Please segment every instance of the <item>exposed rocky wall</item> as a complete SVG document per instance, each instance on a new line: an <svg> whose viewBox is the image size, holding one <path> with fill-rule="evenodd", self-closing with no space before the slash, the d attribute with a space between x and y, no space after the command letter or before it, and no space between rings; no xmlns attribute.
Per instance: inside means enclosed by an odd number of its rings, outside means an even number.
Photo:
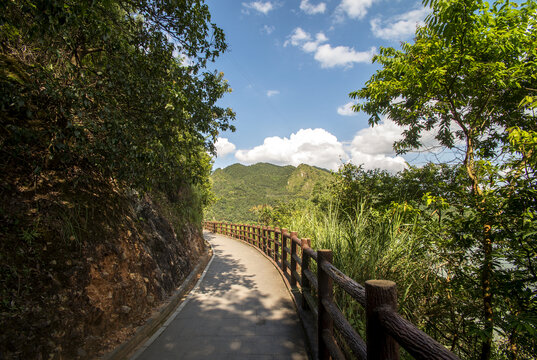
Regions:
<svg viewBox="0 0 537 360"><path fill-rule="evenodd" d="M2 239L0 246L1 300L0 359L94 358L110 350L128 338L151 316L152 312L173 293L195 266L206 249L199 227L185 220L175 224L162 214L166 212L150 195L127 194L104 179L79 182L79 176L57 182L53 173L36 183L22 185L0 192L0 228Z"/></svg>

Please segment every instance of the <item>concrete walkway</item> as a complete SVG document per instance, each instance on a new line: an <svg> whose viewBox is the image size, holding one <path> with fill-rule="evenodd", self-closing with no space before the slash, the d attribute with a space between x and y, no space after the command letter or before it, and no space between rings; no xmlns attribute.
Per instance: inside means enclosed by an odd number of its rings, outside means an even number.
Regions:
<svg viewBox="0 0 537 360"><path fill-rule="evenodd" d="M132 358L137 360L178 359L308 359L302 329L289 293L279 273L269 261L255 249L239 241L205 231L204 236L213 246L214 256L203 279L177 311L174 319L167 322L164 328L145 344Z"/></svg>

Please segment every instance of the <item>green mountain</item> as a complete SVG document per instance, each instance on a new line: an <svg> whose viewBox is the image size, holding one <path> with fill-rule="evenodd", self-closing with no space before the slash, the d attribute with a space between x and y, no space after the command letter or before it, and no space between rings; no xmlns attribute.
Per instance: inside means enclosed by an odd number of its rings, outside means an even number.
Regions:
<svg viewBox="0 0 537 360"><path fill-rule="evenodd" d="M297 167L291 166L281 166L265 163L258 163L254 165L247 166L240 164L235 164L225 168L215 170L211 176L213 191L218 199L215 204L206 211L205 218L209 220L242 221L255 221L255 215L248 210L257 205L274 205L279 201L286 201L301 198L307 199L312 195L315 185L319 183L326 183L331 175L327 170L302 164Z"/></svg>

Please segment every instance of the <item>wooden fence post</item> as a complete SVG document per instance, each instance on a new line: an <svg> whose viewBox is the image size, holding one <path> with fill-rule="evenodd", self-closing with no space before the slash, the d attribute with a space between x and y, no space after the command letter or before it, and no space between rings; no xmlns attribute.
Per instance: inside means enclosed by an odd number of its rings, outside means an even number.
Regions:
<svg viewBox="0 0 537 360"><path fill-rule="evenodd" d="M264 234L265 238L265 254L268 255L269 255L270 251L270 231L268 226L265 226Z"/></svg>
<svg viewBox="0 0 537 360"><path fill-rule="evenodd" d="M332 302L333 292L333 280L322 268L322 263L327 262L332 263L332 259L333 255L331 250L322 249L317 251L317 265L318 287L319 285L318 294L318 356L320 360L326 360L330 359L330 353L323 339L323 332L328 331L331 335L333 332L333 321L328 313L325 309L322 303L325 299Z"/></svg>
<svg viewBox="0 0 537 360"><path fill-rule="evenodd" d="M266 247L266 251L265 252L267 256L270 256L271 252L271 234L270 227L266 225L265 230Z"/></svg>
<svg viewBox="0 0 537 360"><path fill-rule="evenodd" d="M301 277L302 306L305 310L309 310L309 305L306 299L305 292L309 293L310 289L310 284L309 280L305 274L305 270L309 270L310 256L303 249L311 247L311 239L301 239L302 256Z"/></svg>
<svg viewBox="0 0 537 360"><path fill-rule="evenodd" d="M281 241L282 245L281 258L281 262L282 270L285 276L287 276L287 265L286 267L287 254L285 250L287 241L287 236L288 230L284 228L283 230L282 228L282 237Z"/></svg>
<svg viewBox="0 0 537 360"><path fill-rule="evenodd" d="M278 262L279 248L278 242L280 237L281 240L281 229L277 228L275 228L274 235L274 254L273 258L277 265Z"/></svg>
<svg viewBox="0 0 537 360"><path fill-rule="evenodd" d="M381 360L385 359L394 360L399 359L399 344L383 330L379 322L375 310L381 307L388 307L397 312L397 296L396 285L394 282L385 280L369 280L365 282L366 306L366 326L367 348L367 360Z"/></svg>
<svg viewBox="0 0 537 360"><path fill-rule="evenodd" d="M266 241L265 230L265 226L263 225L262 224L260 228L261 244L261 248L262 252L266 253Z"/></svg>
<svg viewBox="0 0 537 360"><path fill-rule="evenodd" d="M277 263L276 247L276 243L278 238L278 234L277 232L278 230L275 226L273 229L273 241L272 239L273 244L272 248L273 250L272 257Z"/></svg>
<svg viewBox="0 0 537 360"><path fill-rule="evenodd" d="M272 226L271 228L270 226L268 235L269 243L269 247L270 255L269 255L273 260L274 256L274 244L275 240L274 240L276 235L275 230Z"/></svg>
<svg viewBox="0 0 537 360"><path fill-rule="evenodd" d="M297 269L297 263L295 259L294 255L297 255L297 244L294 240L293 238L298 236L298 232L291 232L291 263L290 261L291 267L291 286L296 288L297 284L297 280L295 276L293 275L296 273Z"/></svg>
<svg viewBox="0 0 537 360"><path fill-rule="evenodd" d="M259 247L259 227L257 224L254 228L254 234L255 242L255 246Z"/></svg>

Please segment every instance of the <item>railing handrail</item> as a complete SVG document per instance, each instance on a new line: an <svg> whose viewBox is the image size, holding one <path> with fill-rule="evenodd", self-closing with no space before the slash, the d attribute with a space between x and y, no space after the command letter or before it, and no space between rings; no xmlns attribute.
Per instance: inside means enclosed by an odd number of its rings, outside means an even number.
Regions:
<svg viewBox="0 0 537 360"><path fill-rule="evenodd" d="M299 239L297 232L290 232L286 229L255 225L235 224L224 222L206 221L203 228L216 233L221 233L244 241L258 248L278 264L292 287L300 286L302 297L302 308L312 313L317 319L317 339L319 359L344 359L344 351L338 343L333 331L335 327L355 357L362 359L399 359L399 344L417 359L455 360L459 358L442 345L397 313L397 299L395 282L381 280L367 280L365 287L355 281L332 264L332 250L320 250L316 251L311 248L309 239ZM333 281L366 310L366 323L367 345L344 316L333 299ZM317 275L311 271L311 259L317 262ZM317 294L317 303L315 309L315 300L311 293L312 288ZM300 265L300 272L296 269Z"/></svg>

